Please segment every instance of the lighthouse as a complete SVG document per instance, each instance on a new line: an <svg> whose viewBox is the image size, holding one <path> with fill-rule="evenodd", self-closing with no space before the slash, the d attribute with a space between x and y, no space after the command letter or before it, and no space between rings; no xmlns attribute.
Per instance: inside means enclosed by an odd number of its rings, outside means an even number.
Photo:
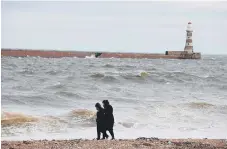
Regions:
<svg viewBox="0 0 227 149"><path fill-rule="evenodd" d="M165 56L168 57L168 56L172 58L176 58L183 59L201 59L201 53L199 52L194 52L193 48L192 37L192 31L193 33L192 27L192 23L190 22L189 21L187 26L186 33L186 41L184 49L184 52L183 50L177 51L166 51Z"/></svg>
<svg viewBox="0 0 227 149"><path fill-rule="evenodd" d="M192 38L192 31L193 33L192 27L192 23L190 22L189 21L187 26L186 33L186 42L185 46L184 51L189 53L193 53L193 49Z"/></svg>

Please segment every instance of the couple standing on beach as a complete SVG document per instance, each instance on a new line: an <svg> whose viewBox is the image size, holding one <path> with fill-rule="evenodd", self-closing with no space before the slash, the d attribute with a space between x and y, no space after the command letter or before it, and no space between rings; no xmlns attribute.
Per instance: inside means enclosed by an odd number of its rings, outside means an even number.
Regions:
<svg viewBox="0 0 227 149"><path fill-rule="evenodd" d="M106 131L109 131L110 135L111 133L112 139L115 139L114 136L113 128L114 124L114 122L113 109L111 105L110 105L108 100L103 100L103 106L105 108L102 108L102 106L98 103L95 104L95 106L97 110L97 116L96 120L97 126L97 140L100 140L100 136L102 132L103 138L101 139L108 139L108 135L107 135Z"/></svg>

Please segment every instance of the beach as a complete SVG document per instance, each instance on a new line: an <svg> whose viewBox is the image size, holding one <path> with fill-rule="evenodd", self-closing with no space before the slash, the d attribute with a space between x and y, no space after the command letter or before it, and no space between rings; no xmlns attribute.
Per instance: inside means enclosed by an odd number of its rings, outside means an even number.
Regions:
<svg viewBox="0 0 227 149"><path fill-rule="evenodd" d="M150 148L161 149L166 148L187 149L192 148L205 149L209 149L220 148L227 149L227 140L225 139L169 139L147 138L139 138L137 139L133 139L129 140L125 139L121 140L122 139L116 140L86 140L82 139L68 140L53 140L49 141L47 140L25 141L2 141L1 144L2 149L31 149L29 148L36 149L62 149L60 148L69 149L77 149L81 148L94 149L120 149L118 148L125 149L139 148L141 149L146 148Z"/></svg>

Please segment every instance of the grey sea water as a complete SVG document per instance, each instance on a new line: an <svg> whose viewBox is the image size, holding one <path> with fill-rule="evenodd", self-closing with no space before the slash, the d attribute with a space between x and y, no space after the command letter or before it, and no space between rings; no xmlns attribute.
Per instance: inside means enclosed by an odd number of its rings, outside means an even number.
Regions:
<svg viewBox="0 0 227 149"><path fill-rule="evenodd" d="M108 98L114 109L115 123L114 130L117 138L157 137L168 138L227 138L226 132L227 126L227 56L205 56L200 60L178 60L156 59L95 59L61 58L57 59L51 58L28 57L24 58L6 57L2 57L2 83L2 93L1 97L2 103L1 119L2 125L2 132L1 136L2 140L50 139L86 138L91 139L96 137L95 118L95 103Z"/></svg>

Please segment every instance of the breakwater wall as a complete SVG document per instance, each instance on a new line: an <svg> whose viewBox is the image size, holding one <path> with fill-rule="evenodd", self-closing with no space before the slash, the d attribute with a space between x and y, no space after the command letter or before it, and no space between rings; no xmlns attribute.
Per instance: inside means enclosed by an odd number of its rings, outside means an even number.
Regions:
<svg viewBox="0 0 227 149"><path fill-rule="evenodd" d="M201 59L201 53L197 52L196 53L194 52L190 53L186 51L166 51L166 55L173 56L177 56L181 58L182 59Z"/></svg>
<svg viewBox="0 0 227 149"><path fill-rule="evenodd" d="M1 49L1 56L21 57L29 57L27 56L34 57L39 57L52 58L71 57L85 58L96 54L96 52L92 52L74 51L62 51L38 50L20 49ZM98 52L102 54L101 55L97 57L102 58L143 58L156 59L160 58L173 59L182 59L182 55L176 55L160 54L142 53L123 53L105 52Z"/></svg>

